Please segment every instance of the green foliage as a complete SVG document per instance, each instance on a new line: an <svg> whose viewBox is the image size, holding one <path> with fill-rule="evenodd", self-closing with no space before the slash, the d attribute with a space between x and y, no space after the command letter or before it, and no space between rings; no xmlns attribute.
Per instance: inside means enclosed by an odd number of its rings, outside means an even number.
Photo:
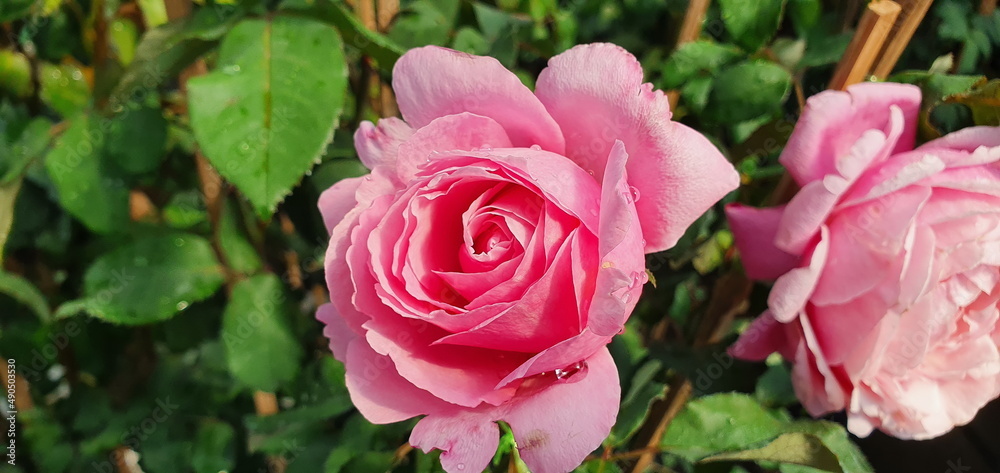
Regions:
<svg viewBox="0 0 1000 473"><path fill-rule="evenodd" d="M279 16L269 20L247 20L234 27L221 43L216 71L189 82L192 128L206 155L219 172L246 195L261 218L270 218L278 204L319 159L332 137L343 105L347 74L341 43L336 30L320 22L296 17Z"/></svg>
<svg viewBox="0 0 1000 473"><path fill-rule="evenodd" d="M332 357L315 309L327 301L323 264L329 236L315 205L319 194L340 180L365 175L351 139L361 120L377 120L383 108L379 82L390 85L393 65L408 48L433 44L497 58L530 88L549 58L577 44L607 40L636 54L655 88L679 92L671 117L705 134L737 166L745 185L722 202L764 203L784 171L777 160L806 98L825 89L853 34L840 6L818 0L723 0L712 2L699 39L674 48L673 36L689 2L646 0L401 0L399 13L370 30L344 0L0 0L0 306L0 356L16 359L35 406L18 414L19 466L0 464L0 472L80 473L116 471L125 454L147 473L261 472L280 459L286 472L441 473L439 454L403 449L415 421L374 426L357 413L346 387L344 366ZM690 380L694 398L668 426L657 461L674 471L692 473L767 471L872 471L840 424L806 419L792 388L788 362L775 355L765 364L740 363L725 353L738 330L724 330L705 344L701 326L726 297L713 288L740 268L720 204L698 219L671 250L646 257L650 282L625 331L608 345L619 371L623 394L616 423L604 444L576 473L628 472L682 378ZM937 0L891 78L922 87L921 142L971 125L998 125L997 54L1000 49L1000 13L980 16L968 0ZM523 467L511 429L503 424L499 448L489 468L495 473ZM763 311L766 295L759 285L743 307L749 316ZM277 414L257 407L275 400Z"/></svg>

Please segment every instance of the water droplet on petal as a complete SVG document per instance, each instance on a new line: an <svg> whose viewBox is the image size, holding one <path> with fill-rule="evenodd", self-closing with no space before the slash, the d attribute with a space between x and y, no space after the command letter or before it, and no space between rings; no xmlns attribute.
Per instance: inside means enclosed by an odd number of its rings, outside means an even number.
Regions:
<svg viewBox="0 0 1000 473"><path fill-rule="evenodd" d="M480 148L479 150L481 151L485 151L487 152L492 151L492 148L490 144L483 144Z"/></svg>
<svg viewBox="0 0 1000 473"><path fill-rule="evenodd" d="M541 149L542 148L538 145L536 144L530 146L530 149L536 151L540 151Z"/></svg>
<svg viewBox="0 0 1000 473"><path fill-rule="evenodd" d="M571 377L587 370L587 363L584 361L580 361L572 365L554 370L555 378L561 380L565 380Z"/></svg>
<svg viewBox="0 0 1000 473"><path fill-rule="evenodd" d="M634 186L630 186L630 190L633 202L638 202L640 198L640 194L639 190L635 187Z"/></svg>
<svg viewBox="0 0 1000 473"><path fill-rule="evenodd" d="M464 470L465 468L465 464L463 463L460 463L456 465L459 470Z"/></svg>
<svg viewBox="0 0 1000 473"><path fill-rule="evenodd" d="M592 175L590 176L595 176L595 171L593 170L587 170L588 174Z"/></svg>

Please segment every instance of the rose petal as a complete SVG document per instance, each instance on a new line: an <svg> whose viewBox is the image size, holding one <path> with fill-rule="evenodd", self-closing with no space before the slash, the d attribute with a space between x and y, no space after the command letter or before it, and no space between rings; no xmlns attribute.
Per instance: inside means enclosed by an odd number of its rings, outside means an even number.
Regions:
<svg viewBox="0 0 1000 473"><path fill-rule="evenodd" d="M579 372L527 398L517 398L501 417L511 426L521 457L533 473L563 473L571 471L582 463L586 456L601 445L615 423L620 397L620 383L616 366L607 348L602 348L586 360L587 367L586 372Z"/></svg>
<svg viewBox="0 0 1000 473"><path fill-rule="evenodd" d="M784 206L760 209L739 204L728 204L725 209L727 218L746 273L751 279L764 280L773 280L797 266L799 262L799 257L788 253L776 247L774 242L782 215L784 211Z"/></svg>
<svg viewBox="0 0 1000 473"><path fill-rule="evenodd" d="M449 473L464 472L482 472L487 468L499 445L499 428L485 412L461 410L445 415L430 415L420 420L411 433L409 443L427 453L434 449L441 450L440 460L443 468Z"/></svg>
<svg viewBox="0 0 1000 473"><path fill-rule="evenodd" d="M323 335L330 340L330 347L336 359L346 363L348 346L353 339L357 338L357 334L351 330L332 304L328 303L320 306L317 310L316 318L324 324Z"/></svg>
<svg viewBox="0 0 1000 473"><path fill-rule="evenodd" d="M536 94L561 127L566 138L566 155L601 179L614 142L619 139L634 158L627 163L629 182L638 189L641 198L635 203L646 241L645 252L651 253L672 247L690 224L727 193L738 186L738 175L717 149L701 134L681 124L672 122L668 102L661 91L653 92L651 84L643 84L643 73L640 63L629 53L616 45L600 43L577 46L552 58L537 80Z"/></svg>
<svg viewBox="0 0 1000 473"><path fill-rule="evenodd" d="M515 147L526 147L537 145L556 154L564 154L564 140L559 127L539 101L521 81L494 58L477 56L434 46L410 49L396 62L393 72L393 86L401 113L406 121L415 128L424 127L436 118L467 112L491 118L503 127Z"/></svg>
<svg viewBox="0 0 1000 473"><path fill-rule="evenodd" d="M321 194L318 201L318 207L323 218L324 224L330 233L336 225L342 221L349 211L355 207L357 203L355 197L358 188L364 178L358 177L356 178L349 178L340 180Z"/></svg>
<svg viewBox="0 0 1000 473"><path fill-rule="evenodd" d="M915 141L917 117L921 100L920 89L913 85L884 83L863 83L850 86L846 92L836 91L825 91L810 98L779 160L801 186L820 180L825 176L836 172L838 160L845 156L862 134L870 130L888 131L892 106L898 106L903 116L903 128L899 139L892 148L893 153L911 150Z"/></svg>
<svg viewBox="0 0 1000 473"><path fill-rule="evenodd" d="M436 118L425 126L419 129L406 141L399 146L397 165L398 174L403 182L409 181L416 173L418 169L431 159L434 153L459 150L474 150L486 146L503 148L512 146L510 139L502 126L494 120L484 116L465 112Z"/></svg>
<svg viewBox="0 0 1000 473"><path fill-rule="evenodd" d="M780 350L788 344L785 334L786 325L776 321L770 311L765 311L742 333L737 341L729 348L728 353L734 357L750 361L763 361L771 354Z"/></svg>
<svg viewBox="0 0 1000 473"><path fill-rule="evenodd" d="M810 255L804 255L802 262L809 261L808 266L795 268L777 279L774 284L768 298L768 305L777 321L784 323L794 320L804 308L813 292L820 277L827 258L830 237L828 229L824 226L821 230L821 237Z"/></svg>
<svg viewBox="0 0 1000 473"><path fill-rule="evenodd" d="M397 150L400 144L410 138L414 131L411 127L402 120L393 117L379 119L377 126L369 121L362 121L354 135L355 148L362 163L368 168L373 170L378 166L385 166L391 169L396 167Z"/></svg>

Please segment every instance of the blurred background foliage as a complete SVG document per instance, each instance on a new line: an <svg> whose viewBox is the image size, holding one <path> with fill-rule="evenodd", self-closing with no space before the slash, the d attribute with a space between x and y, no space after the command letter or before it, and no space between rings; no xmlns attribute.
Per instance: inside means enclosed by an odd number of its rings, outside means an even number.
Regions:
<svg viewBox="0 0 1000 473"><path fill-rule="evenodd" d="M396 113L388 84L393 63L406 48L432 44L497 58L530 86L548 58L576 44L605 40L621 45L638 57L655 87L680 93L673 117L707 134L739 168L745 186L725 199L762 204L783 173L776 159L807 97L823 90L852 36L862 1L722 0L711 3L700 40L675 47L676 34L687 0L409 0L379 3L379 11L332 0L0 0L0 357L16 359L18 374L18 466L0 465L3 473L118 472L437 472L437 458L410 450L405 444L412 423L371 426L353 408L344 386L344 368L331 357L313 312L326 298L321 264L328 239L315 205L320 192L337 181L365 173L353 152L352 133L360 121ZM703 216L675 248L648 258L653 277L625 333L611 345L624 384L621 414L606 444L578 472L628 472L642 453L655 452L654 472L871 471L837 419L812 422L795 400L786 364L776 356L763 365L734 362L723 351L747 320L706 336L728 295L712 294L739 265L718 206ZM925 140L975 123L998 125L1000 91L994 79L1000 67L1000 11L982 15L972 0L937 0L898 64L894 79L921 85L926 93L920 133ZM674 419L661 441L650 446L668 385L685 376L696 399ZM495 471L519 471L509 431L494 462ZM757 287L737 312L757 315L765 305L766 288Z"/></svg>

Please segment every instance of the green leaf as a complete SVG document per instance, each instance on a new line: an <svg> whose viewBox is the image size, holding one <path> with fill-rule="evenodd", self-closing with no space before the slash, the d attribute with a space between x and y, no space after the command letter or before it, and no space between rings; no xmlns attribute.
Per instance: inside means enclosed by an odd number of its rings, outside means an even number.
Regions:
<svg viewBox="0 0 1000 473"><path fill-rule="evenodd" d="M665 395L666 385L653 379L656 374L663 370L663 366L659 361L653 360L642 366L633 377L629 390L623 399L617 419L608 440L610 445L621 445L629 439L638 431L646 417L653 402Z"/></svg>
<svg viewBox="0 0 1000 473"><path fill-rule="evenodd" d="M138 101L156 91L158 86L164 81L176 76L179 72L215 46L218 40L243 14L242 10L215 5L209 8L201 8L194 14L177 21L162 25L147 32L142 38L136 48L134 60L130 63L113 89L108 100L112 110L134 101Z"/></svg>
<svg viewBox="0 0 1000 473"><path fill-rule="evenodd" d="M750 52L754 52L767 43L775 34L781 22L784 8L785 0L720 0L720 8L723 22L736 43Z"/></svg>
<svg viewBox="0 0 1000 473"><path fill-rule="evenodd" d="M129 191L117 171L109 166L102 154L105 136L99 126L105 122L98 122L86 115L80 115L71 120L70 126L58 140L45 161L46 169L57 191L60 203L66 210L92 230L99 233L109 233L125 227L129 220Z"/></svg>
<svg viewBox="0 0 1000 473"><path fill-rule="evenodd" d="M802 68L829 65L838 62L845 52L853 36L851 33L845 33L833 35L822 33L818 33L809 36L807 39L806 48L798 66Z"/></svg>
<svg viewBox="0 0 1000 473"><path fill-rule="evenodd" d="M769 367L760 378L758 378L754 394L757 400L766 405L773 406L786 406L798 402L791 380L789 368L781 362Z"/></svg>
<svg viewBox="0 0 1000 473"><path fill-rule="evenodd" d="M45 298L37 288L29 281L15 274L5 272L0 269L0 292L9 296L32 310L44 324L52 320L52 314L47 303Z"/></svg>
<svg viewBox="0 0 1000 473"><path fill-rule="evenodd" d="M851 440L849 435L841 425L832 422L814 420L793 422L787 430L791 432L801 432L813 435L820 439L825 447L835 454L843 471L850 473L869 473L874 471L859 448Z"/></svg>
<svg viewBox="0 0 1000 473"><path fill-rule="evenodd" d="M792 78L785 69L771 62L760 60L754 60L741 63L733 67L724 70L716 77L705 112L718 123L737 123L760 117L779 108L791 90Z"/></svg>
<svg viewBox="0 0 1000 473"><path fill-rule="evenodd" d="M228 423L213 420L201 423L196 435L196 439L191 457L191 465L196 472L215 472L230 471L235 464L235 431Z"/></svg>
<svg viewBox="0 0 1000 473"><path fill-rule="evenodd" d="M332 25L337 28L346 43L360 50L367 56L373 59L383 71L390 72L394 64L405 51L402 47L382 35L368 29L350 12L340 4L325 0L316 0L312 7L291 6L285 11L293 15L319 20Z"/></svg>
<svg viewBox="0 0 1000 473"><path fill-rule="evenodd" d="M822 5L820 0L788 0L787 8L789 17L796 32L799 37L805 37L810 30L814 27L819 20L822 10Z"/></svg>
<svg viewBox="0 0 1000 473"><path fill-rule="evenodd" d="M225 256L227 265L235 271L245 275L250 275L262 269L263 263L255 248L247 239L244 232L240 228L238 211L232 203L227 200L221 213L218 232L221 249Z"/></svg>
<svg viewBox="0 0 1000 473"><path fill-rule="evenodd" d="M43 63L40 69L40 76L41 96L42 101L64 117L72 116L83 109L90 99L90 88L80 68L69 64L57 66Z"/></svg>
<svg viewBox="0 0 1000 473"><path fill-rule="evenodd" d="M336 31L325 24L301 18L279 16L270 20L248 20L237 25L225 38L220 48L218 70L189 82L189 103L193 131L206 156L222 175L246 195L262 219L269 219L277 205L319 159L331 139L343 106L347 82L347 70L339 37Z"/></svg>
<svg viewBox="0 0 1000 473"><path fill-rule="evenodd" d="M42 155L47 148L51 140L51 122L44 118L33 118L25 127L11 145L0 144L0 152L4 153L0 158L0 185L6 185L23 176L26 170L31 163Z"/></svg>
<svg viewBox="0 0 1000 473"><path fill-rule="evenodd" d="M785 421L762 407L752 398L744 394L732 393L722 393L691 400L670 424L660 444L665 450L687 459L693 461L718 452L740 450L750 445L773 438L784 432Z"/></svg>
<svg viewBox="0 0 1000 473"><path fill-rule="evenodd" d="M844 473L834 453L827 448L820 439L810 434L795 432L780 435L765 446L760 448L734 452L721 453L705 458L701 462L730 461L767 461L802 465L833 473Z"/></svg>
<svg viewBox="0 0 1000 473"><path fill-rule="evenodd" d="M14 220L14 212L15 204L21 188L21 180L18 179L13 182L8 184L0 185L0 264L4 259L4 249L12 228Z"/></svg>
<svg viewBox="0 0 1000 473"><path fill-rule="evenodd" d="M122 65L126 66L134 60L138 36L138 29L135 23L127 19L119 18L112 21L109 30L109 44L114 50L119 61Z"/></svg>
<svg viewBox="0 0 1000 473"><path fill-rule="evenodd" d="M158 168L165 154L167 135L167 123L160 109L136 104L132 105L111 119L104 147L107 157L120 168L131 174L143 174L151 172Z"/></svg>
<svg viewBox="0 0 1000 473"><path fill-rule="evenodd" d="M388 34L389 39L404 47L410 48L428 45L445 45L449 38L455 19L453 14L449 17L450 9L441 9L440 1L418 0L409 5L395 20Z"/></svg>
<svg viewBox="0 0 1000 473"><path fill-rule="evenodd" d="M974 123L978 126L1000 126L1000 80L994 79L994 80L980 84L968 92L955 94L946 98L946 103L959 103L967 106L971 111Z"/></svg>
<svg viewBox="0 0 1000 473"><path fill-rule="evenodd" d="M736 48L704 40L699 40L682 45L671 55L664 65L662 87L670 89L680 87L700 74L711 75L719 68L740 58L744 55Z"/></svg>
<svg viewBox="0 0 1000 473"><path fill-rule="evenodd" d="M194 302L202 300L214 294L222 284L223 276L209 242L203 238L187 234L166 234L139 239L128 245L101 256L87 270L84 276L84 298L71 308L85 310L88 314L113 323L132 325L147 324L168 319ZM66 315L69 309L60 308L58 315Z"/></svg>
<svg viewBox="0 0 1000 473"><path fill-rule="evenodd" d="M34 5L39 2L35 0L5 0L4 2L3 9L0 9L0 22L6 22L19 19L28 16L32 11Z"/></svg>
<svg viewBox="0 0 1000 473"><path fill-rule="evenodd" d="M228 366L233 375L243 384L252 389L272 391L282 384L295 378L302 355L302 348L289 329L287 320L291 315L286 294L280 280L274 274L263 274L238 282L233 289L230 301L223 314L222 338L225 346Z"/></svg>
<svg viewBox="0 0 1000 473"><path fill-rule="evenodd" d="M165 0L137 0L137 4L142 12L147 28L154 28L168 22L168 15L166 9Z"/></svg>

